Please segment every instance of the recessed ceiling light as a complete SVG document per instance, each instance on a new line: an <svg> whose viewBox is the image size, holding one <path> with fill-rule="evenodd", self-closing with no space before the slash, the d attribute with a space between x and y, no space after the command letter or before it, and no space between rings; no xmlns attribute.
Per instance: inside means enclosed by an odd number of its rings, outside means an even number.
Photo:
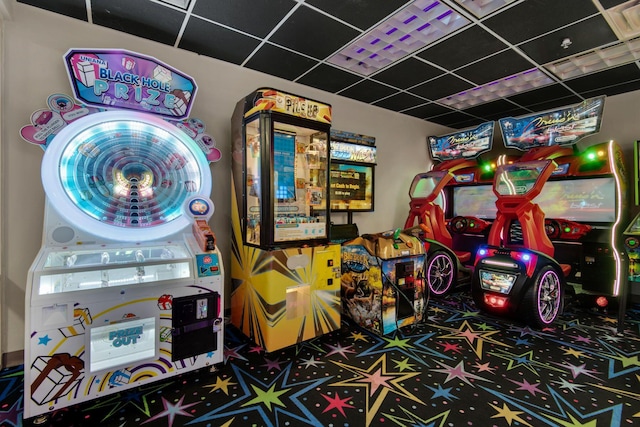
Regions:
<svg viewBox="0 0 640 427"><path fill-rule="evenodd" d="M473 13L473 14L479 18L481 18L510 3L514 2L516 0L455 0L456 3Z"/></svg>
<svg viewBox="0 0 640 427"><path fill-rule="evenodd" d="M604 48L599 48L545 65L546 68L562 80L568 79L624 64L640 59L640 36L636 38L626 41Z"/></svg>
<svg viewBox="0 0 640 427"><path fill-rule="evenodd" d="M468 90L459 93L448 97L437 100L438 103L457 109L462 110L477 105L492 101L496 99L510 96L515 94L551 84L554 81L545 74L540 69L532 69Z"/></svg>
<svg viewBox="0 0 640 427"><path fill-rule="evenodd" d="M416 0L364 35L328 60L332 64L340 66L365 76L383 68L417 50L468 24L468 20L442 2L431 0Z"/></svg>

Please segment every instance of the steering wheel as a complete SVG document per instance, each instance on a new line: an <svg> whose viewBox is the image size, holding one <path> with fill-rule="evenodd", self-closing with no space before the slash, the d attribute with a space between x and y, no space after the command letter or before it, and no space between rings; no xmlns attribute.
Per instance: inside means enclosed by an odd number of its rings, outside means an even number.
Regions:
<svg viewBox="0 0 640 427"><path fill-rule="evenodd" d="M555 220L549 219L545 219L545 231L548 237L551 238L555 238L559 237L560 233L560 227L559 223Z"/></svg>
<svg viewBox="0 0 640 427"><path fill-rule="evenodd" d="M466 230L468 225L468 221L466 217L461 216L457 216L452 219L450 223L452 230L458 233L462 233Z"/></svg>

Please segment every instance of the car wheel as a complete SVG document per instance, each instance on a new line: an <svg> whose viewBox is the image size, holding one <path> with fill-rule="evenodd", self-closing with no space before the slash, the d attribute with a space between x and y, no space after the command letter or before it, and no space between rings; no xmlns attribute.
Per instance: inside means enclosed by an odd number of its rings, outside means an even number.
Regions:
<svg viewBox="0 0 640 427"><path fill-rule="evenodd" d="M526 292L523 300L524 308L523 313L528 324L541 328L551 325L562 311L563 303L563 289L561 280L557 271L550 266L544 266L535 277L533 284Z"/></svg>
<svg viewBox="0 0 640 427"><path fill-rule="evenodd" d="M438 296L444 295L451 291L454 283L457 271L456 268L456 264L451 256L447 253L443 251L437 251L428 258L426 272L426 279L429 289L433 295Z"/></svg>

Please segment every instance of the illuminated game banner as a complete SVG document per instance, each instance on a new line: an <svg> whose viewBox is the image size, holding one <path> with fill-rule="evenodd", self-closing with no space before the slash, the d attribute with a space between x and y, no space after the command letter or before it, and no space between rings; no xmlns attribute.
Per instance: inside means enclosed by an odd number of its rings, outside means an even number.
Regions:
<svg viewBox="0 0 640 427"><path fill-rule="evenodd" d="M428 137L429 152L432 159L443 161L465 158L472 159L492 149L494 121L484 123L473 129L438 137L432 136Z"/></svg>
<svg viewBox="0 0 640 427"><path fill-rule="evenodd" d="M330 124L332 119L332 113L330 105L283 92L278 90L265 88L257 90L254 95L250 95L247 104L251 106L245 112L244 117L248 117L258 111L275 111L294 116Z"/></svg>
<svg viewBox="0 0 640 427"><path fill-rule="evenodd" d="M525 151L538 146L569 145L577 143L580 139L599 132L602 118L605 96L585 100L580 103L560 109L543 113L516 118L508 117L499 120L505 146Z"/></svg>
<svg viewBox="0 0 640 427"><path fill-rule="evenodd" d="M338 130L331 128L330 135L331 141L336 141L357 144L362 145L375 146L375 137L344 131Z"/></svg>
<svg viewBox="0 0 640 427"><path fill-rule="evenodd" d="M136 110L156 114L172 120L180 120L188 117L195 97L197 88L194 80L188 76L154 58L124 50L102 50L98 49L84 50L71 49L65 54L64 58L69 78L77 100L90 106Z"/></svg>

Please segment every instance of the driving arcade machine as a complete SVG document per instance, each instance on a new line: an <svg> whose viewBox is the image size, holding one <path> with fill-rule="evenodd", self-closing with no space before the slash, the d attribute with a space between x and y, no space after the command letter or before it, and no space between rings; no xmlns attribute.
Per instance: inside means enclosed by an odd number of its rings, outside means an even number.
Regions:
<svg viewBox="0 0 640 427"><path fill-rule="evenodd" d="M269 353L339 329L341 320L340 299L340 244L330 242L329 140L331 117L331 105L268 88L257 90L238 102L232 117L233 156L232 161L232 268L231 323Z"/></svg>
<svg viewBox="0 0 640 427"><path fill-rule="evenodd" d="M499 183L497 174L493 187L494 197L484 196L484 200L498 208L498 214L503 220L492 225L488 247L480 248L476 256L476 273L473 277L472 290L477 304L485 310L497 314L520 313L534 325L543 326L551 324L562 310L562 291L574 298L569 301L581 304L597 303L601 308L620 297L623 285L624 260L620 250L626 204L624 195L626 191L625 169L621 148L613 141L595 144L579 150L576 144L581 138L599 132L605 97L597 97L560 109L517 118L499 119L505 146L525 151L519 162L503 168ZM525 203L524 198L529 197L528 184L516 185L514 180L541 173L540 169L525 171L532 163L552 160L555 166L537 196ZM555 262L554 272L540 276L538 267L543 267L535 252L543 253ZM540 217L526 214L532 204L538 205ZM522 298L526 291L534 294L526 303ZM522 202L521 210L514 212L516 202ZM563 285L557 293L554 282Z"/></svg>
<svg viewBox="0 0 640 427"><path fill-rule="evenodd" d="M471 252L454 244L452 233L469 235L473 238L482 238L484 231L491 224L487 220L476 217L457 216L450 220L446 220L446 213L451 212L452 186L472 185L480 179L480 168L477 159L480 155L491 150L492 145L494 122L487 122L473 129L439 137L429 137L429 153L432 159L441 161L431 171L417 174L412 181L409 192L410 200L410 210L404 226L406 232L419 238L423 243L428 257L424 273L426 285L432 296L442 296L451 292L456 286L469 283L471 271L466 265L473 262Z"/></svg>
<svg viewBox="0 0 640 427"><path fill-rule="evenodd" d="M25 308L24 418L43 417L55 410L201 368L212 368L223 360L223 262L208 222L215 208L209 197L212 188L209 162L202 147L180 127L188 124L186 107L181 115L161 116L137 111L110 98L110 111L82 106L63 94L49 97L50 110L41 110L32 117L45 118L45 123L33 123L21 129L24 138L45 148L41 172L46 197L43 231L43 244L28 273ZM177 90L190 79L152 58L125 51L69 52L66 58L74 69L107 91L115 82L97 80L107 72L121 72L123 64L134 65L138 76L156 85L171 81ZM73 62L76 54L91 60ZM120 92L126 89L124 82L118 82ZM188 84L193 99L195 84Z"/></svg>

